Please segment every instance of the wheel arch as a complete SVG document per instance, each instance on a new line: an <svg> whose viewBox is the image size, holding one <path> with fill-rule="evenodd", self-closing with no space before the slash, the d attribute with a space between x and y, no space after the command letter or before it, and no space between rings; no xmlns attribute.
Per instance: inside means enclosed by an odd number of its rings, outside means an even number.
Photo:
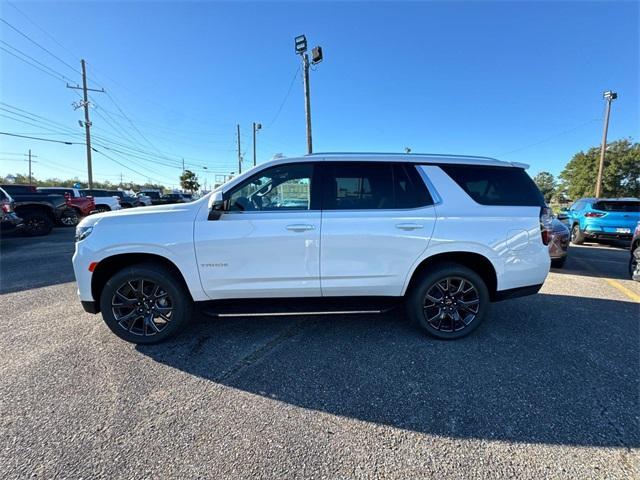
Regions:
<svg viewBox="0 0 640 480"><path fill-rule="evenodd" d="M405 290L405 294L411 290L423 273L435 265L442 263L453 262L469 268L478 274L484 281L489 291L490 299L493 301L496 295L497 287L497 272L492 262L485 256L477 252L463 251L453 251L451 252L444 252L435 254L424 259L418 264L412 273L409 281Z"/></svg>
<svg viewBox="0 0 640 480"><path fill-rule="evenodd" d="M99 311L100 298L107 281L116 273L125 268L140 264L149 263L163 266L173 273L174 276L182 285L193 302L193 297L186 281L181 271L172 261L167 258L157 254L147 253L124 253L110 256L103 259L98 263L91 277L91 288L92 296Z"/></svg>
<svg viewBox="0 0 640 480"><path fill-rule="evenodd" d="M28 204L26 205L19 205L14 207L14 210L18 216L23 216L29 213L35 212L44 213L54 224L56 219L54 213L53 208L47 205L39 204Z"/></svg>

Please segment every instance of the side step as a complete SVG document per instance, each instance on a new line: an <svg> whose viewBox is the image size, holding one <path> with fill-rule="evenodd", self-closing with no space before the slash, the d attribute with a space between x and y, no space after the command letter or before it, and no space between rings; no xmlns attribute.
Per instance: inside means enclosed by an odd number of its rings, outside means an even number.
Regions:
<svg viewBox="0 0 640 480"><path fill-rule="evenodd" d="M323 315L358 314L371 314L387 312L401 303L402 297L304 297L302 298L270 298L221 300L202 302L197 303L200 312L205 315L216 317L274 316Z"/></svg>

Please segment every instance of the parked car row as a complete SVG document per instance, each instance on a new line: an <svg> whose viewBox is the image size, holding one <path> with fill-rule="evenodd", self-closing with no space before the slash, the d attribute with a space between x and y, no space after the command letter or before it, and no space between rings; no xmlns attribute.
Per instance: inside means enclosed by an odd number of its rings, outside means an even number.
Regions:
<svg viewBox="0 0 640 480"><path fill-rule="evenodd" d="M2 231L17 230L25 235L32 236L48 235L54 226L63 226L72 227L78 224L81 218L91 214L152 205L188 202L192 199L185 194L172 193L163 196L158 192L148 192L157 195L156 201L144 191L134 195L129 195L123 191L102 189L81 189L69 187L37 187L30 185L7 184L2 186Z"/></svg>

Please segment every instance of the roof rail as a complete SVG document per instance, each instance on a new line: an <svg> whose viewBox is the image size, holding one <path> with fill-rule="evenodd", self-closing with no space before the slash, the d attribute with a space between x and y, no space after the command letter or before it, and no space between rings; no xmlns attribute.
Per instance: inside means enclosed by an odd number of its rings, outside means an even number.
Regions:
<svg viewBox="0 0 640 480"><path fill-rule="evenodd" d="M423 156L428 157L439 157L448 158L452 157L459 158L465 158L484 159L495 160L494 158L485 156L450 154L422 153L412 153L390 152L315 152L310 154L306 154L305 156L320 156L337 155L335 156L350 155L354 156L363 155L390 156L398 156L419 157Z"/></svg>

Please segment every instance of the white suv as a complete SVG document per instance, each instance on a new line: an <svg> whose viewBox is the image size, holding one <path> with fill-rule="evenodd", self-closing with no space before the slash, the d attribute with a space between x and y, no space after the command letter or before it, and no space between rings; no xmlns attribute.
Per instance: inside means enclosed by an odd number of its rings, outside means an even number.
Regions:
<svg viewBox="0 0 640 480"><path fill-rule="evenodd" d="M272 160L237 177L210 194L194 202L104 213L87 217L78 225L73 263L81 301L86 312L101 312L109 328L123 339L137 343L154 343L168 338L183 328L190 318L194 301L210 313L221 315L326 313L378 311L403 301L410 317L418 327L437 338L459 338L472 332L483 321L489 302L536 293L549 273L550 260L547 246L550 220L542 195L525 171L526 165L508 163L489 158L458 156L371 154L315 154L304 157Z"/></svg>

